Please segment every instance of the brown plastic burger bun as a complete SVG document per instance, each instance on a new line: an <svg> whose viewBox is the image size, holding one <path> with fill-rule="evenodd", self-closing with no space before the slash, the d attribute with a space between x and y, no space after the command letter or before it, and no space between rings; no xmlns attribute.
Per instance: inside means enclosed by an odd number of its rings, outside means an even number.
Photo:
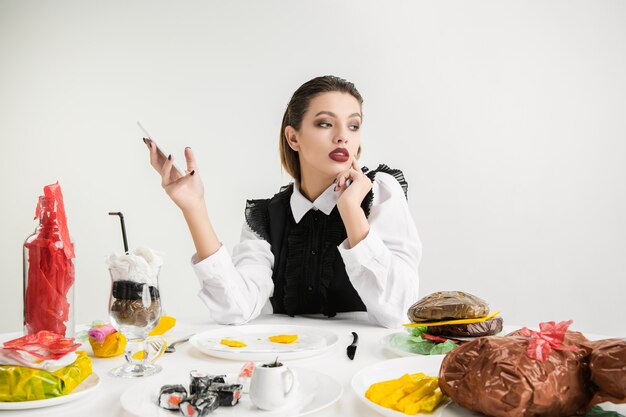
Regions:
<svg viewBox="0 0 626 417"><path fill-rule="evenodd" d="M421 299L409 308L408 313L409 320L416 323L427 321L453 319L481 318L489 315L489 306L485 301L471 294L459 291L443 291L433 293Z"/></svg>
<svg viewBox="0 0 626 417"><path fill-rule="evenodd" d="M496 335L502 331L503 325L503 319L500 317L496 317L483 322L456 325L454 324L428 327L428 333L436 336L459 337L476 337Z"/></svg>

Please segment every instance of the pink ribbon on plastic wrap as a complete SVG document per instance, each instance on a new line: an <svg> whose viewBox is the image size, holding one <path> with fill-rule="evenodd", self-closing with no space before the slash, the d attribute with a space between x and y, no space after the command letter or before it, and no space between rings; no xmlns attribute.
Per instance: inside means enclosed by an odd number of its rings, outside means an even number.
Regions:
<svg viewBox="0 0 626 417"><path fill-rule="evenodd" d="M552 349L557 350L567 350L576 351L579 349L575 346L567 346L563 345L564 337L567 330L573 321L571 320L557 323L554 321L539 323L540 331L534 331L525 327L521 329L522 336L531 337L527 349L527 356L534 359L544 362Z"/></svg>

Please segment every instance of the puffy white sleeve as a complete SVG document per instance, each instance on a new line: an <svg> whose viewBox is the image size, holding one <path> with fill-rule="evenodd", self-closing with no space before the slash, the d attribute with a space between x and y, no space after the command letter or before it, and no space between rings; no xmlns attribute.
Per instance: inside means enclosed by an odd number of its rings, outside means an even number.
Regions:
<svg viewBox="0 0 626 417"><path fill-rule="evenodd" d="M212 319L216 322L222 324L243 324L257 317L262 313L272 313L272 308L269 299L273 292L272 274L274 259L270 244L261 238L244 222L240 242L234 247L232 257L224 245L215 253L202 261L198 262L195 254L192 258L192 265L201 286L199 296L208 308Z"/></svg>
<svg viewBox="0 0 626 417"><path fill-rule="evenodd" d="M421 256L421 243L402 188L392 175L380 172L376 174L373 184L374 197L368 219L370 230L366 238L350 249L347 239L338 247L344 262L349 279L366 306L369 319L380 326L392 328L407 322L407 310L418 298L419 281L418 276L418 266Z"/></svg>

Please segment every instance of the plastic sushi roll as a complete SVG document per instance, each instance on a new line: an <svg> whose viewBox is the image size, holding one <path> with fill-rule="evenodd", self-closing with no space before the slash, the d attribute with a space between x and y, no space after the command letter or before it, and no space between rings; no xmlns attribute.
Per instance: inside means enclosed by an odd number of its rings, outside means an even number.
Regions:
<svg viewBox="0 0 626 417"><path fill-rule="evenodd" d="M211 384L216 383L222 383L222 384L226 382L226 375L222 375L224 374L220 375L210 375Z"/></svg>
<svg viewBox="0 0 626 417"><path fill-rule="evenodd" d="M205 391L211 384L211 376L204 372L194 370L190 372L190 379L189 392L190 396L194 396L200 393Z"/></svg>
<svg viewBox="0 0 626 417"><path fill-rule="evenodd" d="M197 398L183 400L180 405L180 410L182 415L188 417L203 417L211 413L219 406L218 397L216 394L207 392L202 394Z"/></svg>
<svg viewBox="0 0 626 417"><path fill-rule="evenodd" d="M255 368L255 362L248 362L243 365L238 376L238 380L237 382L243 386L243 393L249 393L251 379Z"/></svg>
<svg viewBox="0 0 626 417"><path fill-rule="evenodd" d="M220 407L221 406L233 406L237 404L240 398L242 393L243 385L239 384L231 384L215 383L210 385L208 389L209 391L217 394Z"/></svg>
<svg viewBox="0 0 626 417"><path fill-rule="evenodd" d="M187 398L187 392L186 388L182 385L165 385L160 388L159 398L158 402L160 407L165 409L172 410L178 410L181 402Z"/></svg>
<svg viewBox="0 0 626 417"><path fill-rule="evenodd" d="M213 411L219 407L219 401L218 396L214 393L210 392L206 392L198 396L195 400L195 404L197 408L201 410L200 417L205 416Z"/></svg>

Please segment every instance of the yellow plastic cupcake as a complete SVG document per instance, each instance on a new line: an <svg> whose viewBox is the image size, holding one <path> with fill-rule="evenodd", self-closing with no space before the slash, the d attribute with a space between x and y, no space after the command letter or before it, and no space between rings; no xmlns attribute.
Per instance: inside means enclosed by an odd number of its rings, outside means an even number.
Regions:
<svg viewBox="0 0 626 417"><path fill-rule="evenodd" d="M124 353L124 349L126 344L126 339L122 333L118 332L110 325L97 325L89 330L89 341L93 351L94 357L99 357L104 358L113 357Z"/></svg>

